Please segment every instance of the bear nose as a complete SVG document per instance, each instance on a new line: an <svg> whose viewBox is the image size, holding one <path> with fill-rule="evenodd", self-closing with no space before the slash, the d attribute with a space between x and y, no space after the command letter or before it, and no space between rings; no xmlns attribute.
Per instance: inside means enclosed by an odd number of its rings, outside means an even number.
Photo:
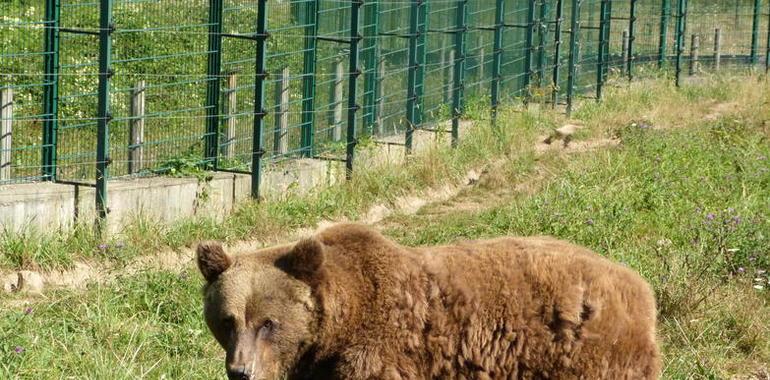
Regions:
<svg viewBox="0 0 770 380"><path fill-rule="evenodd" d="M229 380L250 380L251 376L248 371L244 368L238 368L240 369L229 370L227 371L227 375Z"/></svg>

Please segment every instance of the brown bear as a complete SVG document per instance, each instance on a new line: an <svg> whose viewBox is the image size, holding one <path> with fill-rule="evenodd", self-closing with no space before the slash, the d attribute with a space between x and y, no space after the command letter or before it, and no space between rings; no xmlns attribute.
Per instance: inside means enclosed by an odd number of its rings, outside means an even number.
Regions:
<svg viewBox="0 0 770 380"><path fill-rule="evenodd" d="M226 369L230 379L608 379L657 379L660 373L660 356L656 341L656 308L651 288L639 275L588 250L548 237L509 238L461 243L449 246L414 248L400 246L370 228L352 223L333 226L299 243L229 256L218 243L204 242L197 249L197 264L206 280L204 314L209 328L226 353Z"/></svg>

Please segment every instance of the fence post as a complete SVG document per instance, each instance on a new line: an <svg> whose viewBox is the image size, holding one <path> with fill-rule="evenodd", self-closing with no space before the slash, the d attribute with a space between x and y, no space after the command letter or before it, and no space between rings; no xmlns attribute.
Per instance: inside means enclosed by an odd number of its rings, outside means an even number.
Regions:
<svg viewBox="0 0 770 380"><path fill-rule="evenodd" d="M209 11L208 52L207 79L206 108L207 115L206 120L205 149L204 157L215 170L218 165L218 152L220 117L221 108L220 103L222 48L222 26L223 0L209 0Z"/></svg>
<svg viewBox="0 0 770 380"><path fill-rule="evenodd" d="M496 127L497 118L499 110L500 98L502 61L503 49L503 34L505 11L505 0L495 0L495 14L494 27L493 56L492 78L491 89L491 109L492 125Z"/></svg>
<svg viewBox="0 0 770 380"><path fill-rule="evenodd" d="M682 56L684 52L685 46L686 15L687 9L687 0L678 0L677 11L676 34L676 85L678 88L681 84L682 60Z"/></svg>
<svg viewBox="0 0 770 380"><path fill-rule="evenodd" d="M386 72L386 63L384 58L381 58L378 64L378 76L376 90L376 116L377 132L380 136L384 134L384 120L383 115L384 89L382 85L382 81L384 80Z"/></svg>
<svg viewBox="0 0 770 380"><path fill-rule="evenodd" d="M611 32L612 28L612 12L613 2L612 0L608 0L607 4L606 13L607 23L605 36L604 59L604 66L602 76L602 80L603 84L606 83L609 77L609 70L611 65L610 58L610 47L612 40L612 36Z"/></svg>
<svg viewBox="0 0 770 380"><path fill-rule="evenodd" d="M145 96L146 86L145 81L139 81L131 91L129 127L128 174L134 174L142 170L143 166L143 147L144 137L145 115Z"/></svg>
<svg viewBox="0 0 770 380"><path fill-rule="evenodd" d="M456 58L456 54L453 46L448 53L448 64L447 71L445 76L446 86L446 97L448 103L451 99L453 99L454 87L455 80L454 77L454 67Z"/></svg>
<svg viewBox="0 0 770 380"><path fill-rule="evenodd" d="M225 140L222 146L222 152L225 157L229 159L233 158L234 152L232 145L235 139L235 132L237 121L237 73L231 73L227 75L226 86L224 93L225 97L225 113L224 117L226 121Z"/></svg>
<svg viewBox="0 0 770 380"><path fill-rule="evenodd" d="M332 71L334 74L333 80L330 86L330 99L332 100L329 118L331 129L329 132L331 139L336 142L342 139L343 110L344 82L344 65L341 60L333 63Z"/></svg>
<svg viewBox="0 0 770 380"><path fill-rule="evenodd" d="M535 32L535 20L537 8L537 0L528 0L529 5L527 13L526 34L526 38L525 45L526 43L524 62L524 80L523 87L526 92L525 100L525 104L530 102L532 96L531 85L531 78L533 71L534 34Z"/></svg>
<svg viewBox="0 0 770 380"><path fill-rule="evenodd" d="M628 56L629 36L627 30L623 30L622 35L622 40L621 63L621 75L627 75L628 61Z"/></svg>
<svg viewBox="0 0 770 380"><path fill-rule="evenodd" d="M418 46L421 35L424 31L421 27L425 26L421 22L421 13L423 13L423 6L424 2L421 0L412 0L410 10L410 20L408 57L409 61L408 72L407 97L407 107L406 112L407 126L405 140L405 146L406 154L411 154L413 147L413 134L418 125L418 111L419 99L418 88L419 73L424 57L418 57Z"/></svg>
<svg viewBox="0 0 770 380"><path fill-rule="evenodd" d="M112 35L114 28L112 13L113 0L100 0L99 58L97 128L96 165L96 210L101 223L105 220L109 212L107 200L107 181L109 177L108 167L111 161L109 154L109 123L112 118L110 111L110 80L113 74L111 64Z"/></svg>
<svg viewBox="0 0 770 380"><path fill-rule="evenodd" d="M596 97L597 101L601 100L603 91L603 87L605 80L605 66L608 64L606 60L609 43L611 16L609 9L610 5L610 0L601 0L600 13L599 41L597 63L597 80Z"/></svg>
<svg viewBox="0 0 770 380"><path fill-rule="evenodd" d="M662 0L662 7L660 19L660 33L659 38L658 61L658 68L662 69L667 59L668 31L670 15L670 0Z"/></svg>
<svg viewBox="0 0 770 380"><path fill-rule="evenodd" d="M421 5L418 22L417 60L418 64L416 78L416 91L417 99L416 126L422 125L423 120L424 101L425 87L425 75L427 60L427 47L428 27L429 1L420 0Z"/></svg>
<svg viewBox="0 0 770 380"><path fill-rule="evenodd" d="M460 119L464 111L463 96L464 98L464 79L466 52L465 42L467 31L467 8L468 0L458 0L456 6L455 48L456 54L456 58L454 62L453 87L452 120L452 147L457 147L459 140L459 127Z"/></svg>
<svg viewBox="0 0 770 380"><path fill-rule="evenodd" d="M369 134L374 134L374 127L377 121L377 93L379 68L378 66L380 51L379 36L379 2L375 1L365 3L364 35L366 36L363 47L365 72L364 85L364 126Z"/></svg>
<svg viewBox="0 0 770 380"><path fill-rule="evenodd" d="M13 90L10 88L0 89L0 182L11 180L12 148L13 107Z"/></svg>
<svg viewBox="0 0 770 380"><path fill-rule="evenodd" d="M690 66L689 75L692 76L696 75L700 71L698 66L700 41L699 35L693 34L692 36L690 58Z"/></svg>
<svg viewBox="0 0 770 380"><path fill-rule="evenodd" d="M478 74L479 72L478 78L479 78L478 82L479 92L483 91L485 75L485 52L483 38L480 34L477 40L477 46L479 46L478 59Z"/></svg>
<svg viewBox="0 0 770 380"><path fill-rule="evenodd" d="M714 70L719 72L721 65L721 28L715 28L714 45Z"/></svg>
<svg viewBox="0 0 770 380"><path fill-rule="evenodd" d="M275 155L285 155L288 151L288 129L289 121L288 116L290 97L290 74L289 67L283 67L280 78L276 83L275 90L275 108L274 119L275 123L274 128L274 142L273 151Z"/></svg>
<svg viewBox="0 0 770 380"><path fill-rule="evenodd" d="M636 12L636 8L637 0L630 0L629 28L628 44L627 63L627 69L628 79L631 80L633 79L633 64L635 59L634 52L635 33L636 19L637 21Z"/></svg>
<svg viewBox="0 0 770 380"><path fill-rule="evenodd" d="M770 73L770 5L769 3L768 10L768 14L767 25L768 23L767 38L766 50L765 59L765 70L766 74Z"/></svg>
<svg viewBox="0 0 770 380"><path fill-rule="evenodd" d="M357 80L361 73L359 66L359 44L362 38L359 29L360 8L364 3L359 0L351 1L350 10L350 30L349 71L348 108L347 132L346 165L346 177L349 181L352 177L355 150L357 143L357 138L356 134L357 128L357 112L360 106L356 103L357 97Z"/></svg>
<svg viewBox="0 0 770 380"><path fill-rule="evenodd" d="M45 35L44 80L43 109L43 120L42 173L43 180L56 180L56 154L58 122L58 104L59 96L58 92L60 31L59 32L61 7L61 0L46 0L45 11L46 23Z"/></svg>
<svg viewBox="0 0 770 380"><path fill-rule="evenodd" d="M572 0L571 16L570 47L568 77L567 100L567 114L571 116L574 104L574 89L577 79L577 58L579 54L580 44L579 34L580 30L580 15L582 0Z"/></svg>
<svg viewBox="0 0 770 380"><path fill-rule="evenodd" d="M314 150L315 96L317 56L317 41L319 17L319 0L308 0L305 4L305 17L303 66L302 87L303 96L302 101L301 134L301 152L304 157L311 157L315 154Z"/></svg>
<svg viewBox="0 0 770 380"><path fill-rule="evenodd" d="M258 0L257 7L256 44L255 71L254 102L254 112L252 138L251 165L251 194L252 198L259 200L261 195L261 165L262 158L265 152L263 146L263 133L265 118L267 113L265 107L265 85L268 75L266 66L267 46L267 40L270 36L267 32L267 21L268 17L266 4L268 0Z"/></svg>
<svg viewBox="0 0 770 380"><path fill-rule="evenodd" d="M552 82L553 89L552 90L552 107L555 108L559 100L561 65L561 52L562 38L563 0L557 0L556 4L555 21L555 40L554 63Z"/></svg>
<svg viewBox="0 0 770 380"><path fill-rule="evenodd" d="M548 14L549 8L548 0L542 0L540 6L540 10L538 26L538 36L539 40L537 69L538 73L538 86L542 88L544 86L545 74L545 68L547 64L546 50L547 44L548 23L545 21Z"/></svg>
<svg viewBox="0 0 770 380"><path fill-rule="evenodd" d="M754 0L753 14L752 33L751 47L750 60L752 65L756 65L758 62L759 36L760 19L761 9L761 0Z"/></svg>

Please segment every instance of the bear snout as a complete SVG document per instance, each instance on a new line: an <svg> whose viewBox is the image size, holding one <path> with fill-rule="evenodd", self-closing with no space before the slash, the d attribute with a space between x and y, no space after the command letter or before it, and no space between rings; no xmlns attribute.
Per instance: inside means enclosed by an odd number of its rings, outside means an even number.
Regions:
<svg viewBox="0 0 770 380"><path fill-rule="evenodd" d="M251 375L249 371L245 368L240 368L236 369L228 369L227 374L229 380L251 380Z"/></svg>

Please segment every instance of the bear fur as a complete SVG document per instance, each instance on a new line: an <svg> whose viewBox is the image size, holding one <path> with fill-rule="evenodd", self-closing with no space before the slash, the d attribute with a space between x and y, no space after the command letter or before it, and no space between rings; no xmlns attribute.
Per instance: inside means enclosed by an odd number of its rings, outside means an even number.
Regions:
<svg viewBox="0 0 770 380"><path fill-rule="evenodd" d="M202 243L198 249L198 265L207 282L204 291L204 314L211 331L227 353L226 366L230 379L545 379L657 379L660 375L660 355L656 340L656 306L651 288L639 275L584 248L548 237L506 238L435 247L415 248L399 246L371 228L355 224L342 224L325 229L313 237L294 244L230 256L216 243Z"/></svg>

